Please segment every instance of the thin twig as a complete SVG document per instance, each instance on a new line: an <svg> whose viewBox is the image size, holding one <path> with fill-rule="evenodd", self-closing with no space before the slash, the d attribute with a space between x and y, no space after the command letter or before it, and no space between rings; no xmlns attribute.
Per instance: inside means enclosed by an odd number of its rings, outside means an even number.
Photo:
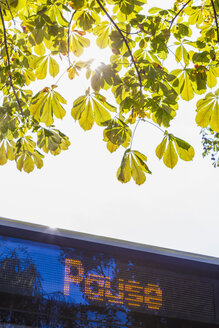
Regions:
<svg viewBox="0 0 219 328"><path fill-rule="evenodd" d="M7 37L6 33L6 29L2 12L1 5L0 6L0 15L2 23L4 38L5 52L6 50L7 61L9 73L9 81L15 97L19 108L23 118L24 118L23 110L19 99L16 92L12 79L11 72L11 66L9 54L8 50Z"/></svg>
<svg viewBox="0 0 219 328"><path fill-rule="evenodd" d="M154 123L143 118L139 118L137 122L133 131L131 140L130 145L130 149L132 149L132 145L135 133L138 126L141 120L142 121L148 123L152 125L157 128L164 133L165 133L165 131L159 127L159 126Z"/></svg>
<svg viewBox="0 0 219 328"><path fill-rule="evenodd" d="M58 79L55 83L55 85L57 85L61 78L65 75L67 71L65 70Z"/></svg>
<svg viewBox="0 0 219 328"><path fill-rule="evenodd" d="M176 58L177 59L179 60L178 61L184 70L184 67L182 63L181 62L175 54L171 49L170 50L168 46L167 48Z"/></svg>
<svg viewBox="0 0 219 328"><path fill-rule="evenodd" d="M137 128L139 124L142 119L140 118L139 118L136 124L132 134L130 145L130 149L132 149L132 145L135 133Z"/></svg>
<svg viewBox="0 0 219 328"><path fill-rule="evenodd" d="M137 34L143 32L141 30L134 32L128 32L122 29L120 29L122 32L128 35L132 35Z"/></svg>
<svg viewBox="0 0 219 328"><path fill-rule="evenodd" d="M183 10L192 0L188 0L178 12L174 17L170 23L169 30L170 30L175 20Z"/></svg>
<svg viewBox="0 0 219 328"><path fill-rule="evenodd" d="M141 76L136 63L133 56L132 52L129 46L128 42L122 32L118 26L111 17L107 11L102 4L101 1L97 0L96 0L100 7L104 12L108 18L112 23L120 34L122 38L125 43L132 60L133 63L135 67L135 69L137 73L140 85L140 89L142 89L142 81Z"/></svg>
<svg viewBox="0 0 219 328"><path fill-rule="evenodd" d="M68 29L68 56L69 66L71 65L70 56L70 31L71 25L74 15L76 12L76 10L72 13L71 18L69 22Z"/></svg>
<svg viewBox="0 0 219 328"><path fill-rule="evenodd" d="M214 5L213 0L211 0L211 3L213 8L215 20L216 25L217 37L217 41L219 44L219 28L218 23L216 10Z"/></svg>
<svg viewBox="0 0 219 328"><path fill-rule="evenodd" d="M165 131L159 127L159 126L152 122L142 118L141 120L154 126L164 133L165 133Z"/></svg>

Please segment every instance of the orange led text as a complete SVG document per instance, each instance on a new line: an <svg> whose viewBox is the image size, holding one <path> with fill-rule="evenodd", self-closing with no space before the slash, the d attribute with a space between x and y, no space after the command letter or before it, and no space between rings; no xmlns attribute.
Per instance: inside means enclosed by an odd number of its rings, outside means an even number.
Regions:
<svg viewBox="0 0 219 328"><path fill-rule="evenodd" d="M144 306L151 310L159 310L162 306L162 291L158 284L154 284L148 283L144 285L136 281L120 279L112 279L109 277L102 275L88 274L86 277L84 267L81 261L67 258L65 261L64 292L65 296L70 294L70 285L74 284L83 286L85 295L89 299L101 302L105 302L117 304L122 304L134 307L136 308Z"/></svg>

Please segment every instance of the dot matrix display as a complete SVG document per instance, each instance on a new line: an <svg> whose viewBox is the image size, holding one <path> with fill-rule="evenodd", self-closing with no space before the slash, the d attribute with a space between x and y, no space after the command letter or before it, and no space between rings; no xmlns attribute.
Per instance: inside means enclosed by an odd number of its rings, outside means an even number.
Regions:
<svg viewBox="0 0 219 328"><path fill-rule="evenodd" d="M155 316L162 318L177 318L206 323L218 323L217 310L218 281L214 279L208 279L205 275L199 276L190 272L181 272L173 266L157 263L149 261L143 255L141 260L136 257L130 256L128 251L122 253L108 250L104 252L104 247L97 245L89 248L86 244L74 242L72 248L70 241L61 246L60 242L51 244L6 236L1 236L0 241L0 293L20 295L27 297L36 297L48 305L50 301L55 299L56 304L67 304L76 308L80 307L84 309L92 308L105 309L127 313L138 313Z"/></svg>

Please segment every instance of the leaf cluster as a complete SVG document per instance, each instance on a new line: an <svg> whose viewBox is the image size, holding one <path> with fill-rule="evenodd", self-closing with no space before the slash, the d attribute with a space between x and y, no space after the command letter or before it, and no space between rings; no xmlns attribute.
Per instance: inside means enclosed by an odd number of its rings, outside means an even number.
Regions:
<svg viewBox="0 0 219 328"><path fill-rule="evenodd" d="M147 157L137 150L132 150L134 135L139 122L148 122L164 132L163 139L154 152L171 169L177 164L178 158L188 162L194 158L194 149L189 143L163 129L169 128L177 114L179 99L189 101L198 96L196 121L197 125L211 132L211 141L217 145L217 135L219 131L219 114L218 99L219 91L209 90L217 86L217 78L219 77L218 44L219 39L218 16L219 7L217 1L204 0L196 1L174 1L172 8L148 8L145 0L69 0L19 0L15 1L1 0L0 7L0 90L2 97L0 112L0 165L5 164L9 160L16 161L18 169L30 173L35 167L42 168L44 156L48 153L56 155L69 148L70 143L67 136L57 129L56 123L66 115L67 103L61 93L56 90L63 75L66 71L70 81L79 77L83 70L90 86L83 94L72 100L71 116L86 131L92 129L95 123L103 129L103 139L110 152L125 148L120 167L117 174L118 180L127 183L132 177L137 184L142 184L146 178L146 173L151 173L146 163ZM108 48L111 52L109 64L101 63L95 70L92 66L92 60L82 61L78 59L90 46L90 35L95 36L97 46L101 49ZM38 80L44 80L48 77L58 78L57 82L33 94L32 83ZM205 156L213 146L206 137L203 142ZM114 105L109 102L113 95ZM217 146L213 152L219 152ZM172 66L168 64L171 59Z"/></svg>

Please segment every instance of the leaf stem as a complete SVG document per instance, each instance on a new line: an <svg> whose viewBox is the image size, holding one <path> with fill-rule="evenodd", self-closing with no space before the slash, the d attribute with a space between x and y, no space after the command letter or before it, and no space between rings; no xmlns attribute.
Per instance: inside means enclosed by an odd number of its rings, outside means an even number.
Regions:
<svg viewBox="0 0 219 328"><path fill-rule="evenodd" d="M58 79L55 83L55 84L59 84L58 83L62 77L66 74L66 70L65 70Z"/></svg>
<svg viewBox="0 0 219 328"><path fill-rule="evenodd" d="M162 132L165 133L165 131L159 127L159 126L152 122L145 119L141 119L141 120L154 126Z"/></svg>
<svg viewBox="0 0 219 328"><path fill-rule="evenodd" d="M211 0L211 3L213 8L215 21L216 25L217 37L217 41L219 44L219 28L218 24L217 15L213 0Z"/></svg>
<svg viewBox="0 0 219 328"><path fill-rule="evenodd" d="M112 23L120 34L122 38L125 43L132 60L133 63L138 76L140 87L141 90L142 88L142 81L141 76L136 63L133 56L132 52L130 48L127 40L123 34L123 33L118 26L114 21L102 4L101 1L97 0L96 0L100 7L104 12L108 18Z"/></svg>
<svg viewBox="0 0 219 328"><path fill-rule="evenodd" d="M130 145L130 151L132 149L132 145L135 133L137 128L139 124L142 119L139 118L136 124L132 134Z"/></svg>
<svg viewBox="0 0 219 328"><path fill-rule="evenodd" d="M161 133L165 133L166 132L157 125L150 121L146 120L143 118L139 118L137 122L133 131L131 140L130 145L130 149L132 149L132 145L135 133L140 122L141 121L148 123L152 125L161 131L163 132Z"/></svg>
<svg viewBox="0 0 219 328"><path fill-rule="evenodd" d="M11 66L9 54L8 47L7 39L6 30L5 24L1 7L1 4L0 6L0 14L3 30L4 38L5 52L6 50L7 61L9 73L9 81L14 94L16 100L22 116L24 120L24 117L23 110L19 99L16 92L12 79L11 72Z"/></svg>
<svg viewBox="0 0 219 328"><path fill-rule="evenodd" d="M138 34L142 32L141 30L134 32L128 32L122 29L120 29L122 33L124 33L128 35L133 35Z"/></svg>
<svg viewBox="0 0 219 328"><path fill-rule="evenodd" d="M71 66L70 55L70 31L71 25L75 12L76 14L76 9L72 14L69 22L68 29L68 35L67 33L68 41L67 39L68 43L68 58L69 66Z"/></svg>
<svg viewBox="0 0 219 328"><path fill-rule="evenodd" d="M169 29L170 31L175 20L180 14L183 10L192 0L188 0L177 13L174 17L170 23Z"/></svg>

